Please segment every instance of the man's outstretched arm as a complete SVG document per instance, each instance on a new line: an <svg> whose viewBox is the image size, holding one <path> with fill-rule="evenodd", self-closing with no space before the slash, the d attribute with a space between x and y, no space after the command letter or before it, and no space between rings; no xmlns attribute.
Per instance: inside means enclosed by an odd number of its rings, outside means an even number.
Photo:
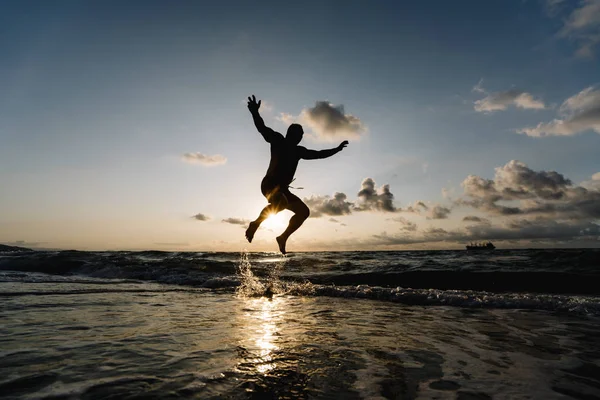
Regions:
<svg viewBox="0 0 600 400"><path fill-rule="evenodd" d="M252 115L254 123L257 129L261 134L267 142L271 142L276 137L277 133L270 128L265 125L263 120L258 111L261 104L261 99L257 102L255 97L253 94L252 97L248 97L248 101L247 105Z"/></svg>
<svg viewBox="0 0 600 400"><path fill-rule="evenodd" d="M323 150L318 151L314 150L305 149L301 155L301 158L306 160L321 159L327 158L333 156L339 152L348 145L348 141L343 141L340 145L335 148Z"/></svg>

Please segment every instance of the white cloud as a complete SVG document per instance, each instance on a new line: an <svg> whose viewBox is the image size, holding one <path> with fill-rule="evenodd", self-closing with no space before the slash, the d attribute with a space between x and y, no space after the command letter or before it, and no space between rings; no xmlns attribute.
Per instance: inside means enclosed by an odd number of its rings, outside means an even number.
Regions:
<svg viewBox="0 0 600 400"><path fill-rule="evenodd" d="M600 0L583 0L578 5L565 20L563 27L558 33L558 36L570 39L576 43L578 47L576 51L576 55L582 57L590 57L594 56L595 47L600 43ZM556 14L557 7L562 2L549 0L548 3L551 14Z"/></svg>
<svg viewBox="0 0 600 400"><path fill-rule="evenodd" d="M600 134L600 90L597 90L593 87L589 87L564 101L559 110L560 118L555 119L547 123L541 122L536 126L517 130L517 133L523 134L534 137L557 136L569 136L586 131L592 130Z"/></svg>
<svg viewBox="0 0 600 400"><path fill-rule="evenodd" d="M545 109L546 107L543 101L536 99L529 93L516 89L511 89L506 91L491 93L484 98L474 102L474 109L479 112L490 112L506 110L509 106L526 109ZM473 90L481 93L485 93L484 89L480 86L481 81Z"/></svg>
<svg viewBox="0 0 600 400"><path fill-rule="evenodd" d="M313 132L315 140L330 142L341 140L345 140L360 139L368 130L362 121L354 115L345 113L343 105L336 106L326 101L317 101L314 107L303 109L297 117L286 113L281 113L278 119L286 123L292 123L296 122L306 126Z"/></svg>
<svg viewBox="0 0 600 400"><path fill-rule="evenodd" d="M591 176L591 179L583 182L582 181L581 186L589 190L595 190L600 191L600 172L597 172Z"/></svg>
<svg viewBox="0 0 600 400"><path fill-rule="evenodd" d="M560 108L561 113L566 115L600 107L600 90L595 90L594 86L590 86L579 93L571 97L564 101Z"/></svg>
<svg viewBox="0 0 600 400"><path fill-rule="evenodd" d="M192 164L200 164L206 166L215 166L224 164L227 162L227 158L219 154L213 155L207 155L197 152L195 153L187 153L183 154L182 159L185 162Z"/></svg>
<svg viewBox="0 0 600 400"><path fill-rule="evenodd" d="M486 92L484 88L483 87L483 78L479 79L481 80L472 88L473 93L474 92L486 94Z"/></svg>

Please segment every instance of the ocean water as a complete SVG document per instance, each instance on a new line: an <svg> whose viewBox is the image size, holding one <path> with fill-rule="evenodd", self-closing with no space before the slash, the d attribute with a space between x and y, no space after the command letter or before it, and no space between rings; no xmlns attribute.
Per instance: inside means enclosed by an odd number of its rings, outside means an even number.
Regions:
<svg viewBox="0 0 600 400"><path fill-rule="evenodd" d="M0 397L11 399L229 398L432 399L600 399L600 250L570 250L501 250L476 254L459 251L298 253L286 257L270 253L77 252L0 253Z"/></svg>

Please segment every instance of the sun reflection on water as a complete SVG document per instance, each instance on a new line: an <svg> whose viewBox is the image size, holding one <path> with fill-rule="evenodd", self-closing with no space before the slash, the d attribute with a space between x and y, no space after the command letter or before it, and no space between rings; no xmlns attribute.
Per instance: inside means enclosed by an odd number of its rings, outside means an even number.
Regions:
<svg viewBox="0 0 600 400"><path fill-rule="evenodd" d="M247 335L243 341L250 353L256 356L248 360L253 363L258 373L265 374L277 368L277 365L274 359L274 353L280 349L277 343L280 327L284 312L282 309L282 299L278 298L271 299L263 298L247 299L247 305L245 314L247 325L246 331Z"/></svg>

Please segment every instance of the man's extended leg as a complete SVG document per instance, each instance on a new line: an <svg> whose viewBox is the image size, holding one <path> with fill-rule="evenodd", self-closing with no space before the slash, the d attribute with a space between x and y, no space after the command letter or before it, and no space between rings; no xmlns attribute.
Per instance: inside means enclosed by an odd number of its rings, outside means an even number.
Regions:
<svg viewBox="0 0 600 400"><path fill-rule="evenodd" d="M298 229L309 216L310 212L309 208L296 196L290 193L287 193L288 203L286 208L294 213L289 222L288 226L284 232L278 237L276 239L278 243L281 253L286 254L286 242L290 235Z"/></svg>
<svg viewBox="0 0 600 400"><path fill-rule="evenodd" d="M254 235L256 231L259 227L261 223L271 215L279 212L286 208L288 203L287 199L284 194L279 193L271 197L271 201L261 212L256 220L250 223L246 231L246 235L247 241L251 243L253 239Z"/></svg>

